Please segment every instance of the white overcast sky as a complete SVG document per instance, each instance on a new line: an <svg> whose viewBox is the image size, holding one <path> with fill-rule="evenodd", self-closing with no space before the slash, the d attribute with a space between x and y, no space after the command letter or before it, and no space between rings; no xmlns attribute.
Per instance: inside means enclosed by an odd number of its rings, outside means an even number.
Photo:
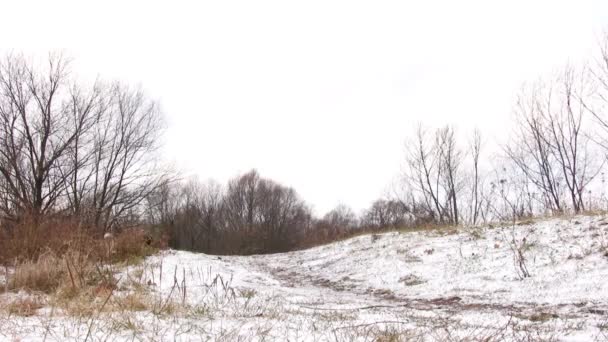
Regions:
<svg viewBox="0 0 608 342"><path fill-rule="evenodd" d="M490 142L506 134L514 98L523 83L556 70L567 62L578 63L588 57L602 31L608 28L608 0L520 0L500 1L480 0L354 1L313 0L301 1L120 1L0 1L0 49L45 54L48 50L63 49L75 59L74 69L82 75L115 78L142 85L152 96L160 100L168 120L165 157L187 173L224 182L230 177L256 167L262 174L292 186L321 213L342 202L359 210L384 193L402 166L404 140L418 120L433 125L452 123L462 132L479 127Z"/></svg>

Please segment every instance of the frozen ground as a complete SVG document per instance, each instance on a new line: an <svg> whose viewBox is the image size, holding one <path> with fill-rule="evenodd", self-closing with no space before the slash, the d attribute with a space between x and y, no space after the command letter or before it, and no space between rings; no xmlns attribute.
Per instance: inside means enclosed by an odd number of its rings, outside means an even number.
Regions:
<svg viewBox="0 0 608 342"><path fill-rule="evenodd" d="M105 299L99 298L100 313L74 317L47 305L31 317L0 315L0 340L123 340L328 341L397 341L423 340L482 341L503 340L526 341L549 340L582 341L608 341L608 218L582 216L569 219L553 219L533 223L469 229L448 229L422 232L367 235L308 250L281 254L245 257L221 257L177 251L168 251L148 259L143 265L120 270L121 287L112 296L119 298L141 290L149 297L150 305L139 310L102 310ZM6 303L32 294L6 294L0 297Z"/></svg>

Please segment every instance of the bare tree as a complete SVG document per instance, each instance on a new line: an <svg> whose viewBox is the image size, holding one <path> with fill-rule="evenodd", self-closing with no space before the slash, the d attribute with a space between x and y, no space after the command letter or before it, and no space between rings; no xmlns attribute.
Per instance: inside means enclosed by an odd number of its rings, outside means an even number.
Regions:
<svg viewBox="0 0 608 342"><path fill-rule="evenodd" d="M562 211L561 189L559 185L559 176L556 171L555 165L547 139L548 135L545 128L542 116L537 112L540 105L538 97L536 91L528 98L522 96L518 101L517 123L515 143L505 148L506 154L526 176L541 192L545 199L545 205L552 210L558 212Z"/></svg>
<svg viewBox="0 0 608 342"><path fill-rule="evenodd" d="M469 148L472 161L471 199L469 207L470 207L470 221L473 225L477 224L481 216L483 216L482 210L483 210L482 192L483 192L481 181L480 168L480 164L481 146L482 142L481 133L477 128L473 133L472 139L469 144Z"/></svg>
<svg viewBox="0 0 608 342"><path fill-rule="evenodd" d="M180 200L181 199L180 190L180 185L177 180L169 179L164 179L155 190L148 194L146 198L146 221L150 224L155 225L159 225L167 227L174 224L176 215L181 205Z"/></svg>
<svg viewBox="0 0 608 342"><path fill-rule="evenodd" d="M315 241L332 241L355 231L359 226L359 221L357 216L351 208L343 204L339 204L333 209L328 212L321 218L314 221L313 231L307 232L310 236L309 239Z"/></svg>
<svg viewBox="0 0 608 342"><path fill-rule="evenodd" d="M411 208L404 204L402 201L390 199L380 199L373 202L371 206L363 215L361 224L365 228L377 229L392 228L403 228L411 226L415 221L415 217L411 212Z"/></svg>
<svg viewBox="0 0 608 342"><path fill-rule="evenodd" d="M84 97L89 101L83 101L78 98L85 92L79 88L72 97L72 101L74 108L85 108L92 112L90 125L80 132L66 151L66 161L59 169L64 178L65 184L65 190L69 208L75 216L83 215L83 201L87 194L88 186L92 176L91 165L93 155L94 143L93 137L95 131L107 109L108 103L108 98L105 87L97 80L91 92L91 96ZM74 125L78 125L75 121Z"/></svg>
<svg viewBox="0 0 608 342"><path fill-rule="evenodd" d="M172 237L172 244L182 249L195 250L207 252L223 252L221 244L221 235L224 231L223 191L220 185L212 181L202 183L195 179L190 179L185 184L173 186L175 195L172 199L173 203L169 205L174 211L168 224Z"/></svg>
<svg viewBox="0 0 608 342"><path fill-rule="evenodd" d="M25 214L31 215L37 220L54 208L64 194L66 179L73 176L77 168L67 166L66 154L81 134L91 126L99 96L98 90L94 86L91 92L85 93L70 80L69 63L63 55L50 55L45 67L40 67L18 55L8 55L0 65L0 174L2 180L4 199L4 214L15 217Z"/></svg>
<svg viewBox="0 0 608 342"><path fill-rule="evenodd" d="M138 215L141 205L148 194L159 186L166 175L165 170L157 164L158 148L162 131L162 118L157 103L146 96L141 89L133 89L117 83L108 86L97 80L87 87L76 82L70 71L68 59L60 55L49 55L45 65L36 64L19 55L9 55L0 65L0 207L3 216L15 220L30 214L36 221L52 213L70 213L89 224L105 229L120 221L131 221Z"/></svg>
<svg viewBox="0 0 608 342"><path fill-rule="evenodd" d="M597 137L594 141L601 145L604 151L608 150L608 75L608 31L602 37L598 45L599 49L599 54L592 65L589 69L593 85L591 93L582 93L580 97L584 104L586 109L592 114L599 129L602 134Z"/></svg>
<svg viewBox="0 0 608 342"><path fill-rule="evenodd" d="M258 204L258 229L262 234L266 236L265 243L265 249L270 250L287 250L296 243L298 239L302 237L310 224L311 220L310 210L306 205L299 197L294 189L286 187L267 179L262 179L257 190Z"/></svg>
<svg viewBox="0 0 608 342"><path fill-rule="evenodd" d="M517 110L517 128L513 143L505 148L506 154L525 175L530 182L539 190L545 201L545 205L554 212L562 212L569 207L577 214L585 209L585 188L599 173L602 163L598 164L591 156L590 145L591 141L589 135L585 132L587 108L579 95L585 91L586 81L583 73L579 74L569 68L555 80L547 83L538 83L523 92L518 101Z"/></svg>
<svg viewBox="0 0 608 342"><path fill-rule="evenodd" d="M573 209L577 214L585 209L584 195L586 187L598 174L602 165L594 164L589 148L590 140L584 129L586 114L586 109L581 96L576 95L584 93L587 81L584 73L576 74L575 70L568 68L562 76L561 93L563 100L562 108L553 115L547 113L552 151L555 155L561 170Z"/></svg>
<svg viewBox="0 0 608 342"><path fill-rule="evenodd" d="M237 231L239 230L244 231L254 229L255 209L256 211L258 197L256 193L260 183L260 177L256 169L251 171L239 177L233 179L229 182L225 201L226 203L228 226L231 229Z"/></svg>
<svg viewBox="0 0 608 342"><path fill-rule="evenodd" d="M135 89L116 83L107 88L103 110L97 118L95 128L88 139L89 147L79 155L73 153L73 163L80 166L82 177L73 180L74 185L70 188L71 198L80 198L78 202L85 201L93 225L106 231L124 215L139 207L145 199L150 194L166 181L168 171L159 165L157 152L163 127L163 120L157 103L147 97L141 89Z"/></svg>
<svg viewBox="0 0 608 342"><path fill-rule="evenodd" d="M441 171L437 157L437 150L435 144L429 140L427 131L420 124L417 129L415 139L406 143L406 159L407 167L404 179L409 185L413 192L420 193L422 198L421 202L425 204L427 211L433 216L437 218L438 222L443 223L445 211L441 197L440 188Z"/></svg>
<svg viewBox="0 0 608 342"><path fill-rule="evenodd" d="M338 204L335 208L328 212L323 216L323 220L330 226L348 230L354 229L358 224L357 216L351 208L344 204Z"/></svg>
<svg viewBox="0 0 608 342"><path fill-rule="evenodd" d="M460 178L460 168L462 153L457 146L454 129L448 126L437 131L437 147L439 162L440 173L442 176L442 185L447 198L445 206L450 223L459 224L459 218L458 195L463 187L462 181Z"/></svg>
<svg viewBox="0 0 608 342"><path fill-rule="evenodd" d="M457 145L454 129L448 126L435 131L434 140L430 139L426 130L420 125L417 130L415 139L406 143L406 156L407 170L404 178L413 192L419 194L421 198L415 202L425 203L428 212L440 223L459 224L460 217L459 204L459 196L463 187L461 167L462 152Z"/></svg>

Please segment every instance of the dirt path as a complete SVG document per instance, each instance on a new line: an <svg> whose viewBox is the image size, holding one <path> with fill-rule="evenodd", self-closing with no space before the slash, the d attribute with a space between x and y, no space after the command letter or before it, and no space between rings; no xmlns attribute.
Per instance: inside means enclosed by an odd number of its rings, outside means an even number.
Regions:
<svg viewBox="0 0 608 342"><path fill-rule="evenodd" d="M397 316L414 311L423 311L436 313L440 315L451 316L459 314L484 314L492 316L516 317L528 320L532 322L547 322L554 319L570 320L579 318L585 319L591 316L598 320L608 320L608 303L569 303L547 304L517 302L510 304L493 303L491 298L480 298L463 295L446 297L428 298L403 297L385 289L358 287L350 279L336 280L327 279L309 270L298 266L297 262L282 266L270 266L266 257L256 257L252 259L251 266L277 280L285 287L294 289L303 288L315 288L321 293L331 293L330 297L335 297L341 305L329 307L320 303L306 307L312 310L326 310L330 311L377 310L392 311ZM350 303L353 298L357 299Z"/></svg>

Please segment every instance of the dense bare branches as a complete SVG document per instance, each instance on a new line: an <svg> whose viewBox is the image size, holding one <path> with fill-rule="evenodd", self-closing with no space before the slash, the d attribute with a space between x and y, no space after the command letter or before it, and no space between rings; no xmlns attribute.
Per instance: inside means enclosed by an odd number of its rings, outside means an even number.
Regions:
<svg viewBox="0 0 608 342"><path fill-rule="evenodd" d="M482 192L483 200L483 204L482 215L486 217L485 221L507 221L518 220L530 217L541 212L545 209L544 203L526 176L512 161L507 158L500 158L507 160L503 160L503 167L497 167L493 170L489 188L486 192Z"/></svg>
<svg viewBox="0 0 608 342"><path fill-rule="evenodd" d="M220 250L213 245L220 245L218 240L225 228L224 192L220 185L211 181L202 183L195 179L191 179L183 185L173 184L175 190L171 198L165 197L159 202L160 213L164 220L160 223L171 226L173 244L181 248L190 250L213 251ZM169 189L162 187L161 195L166 196L170 194Z"/></svg>
<svg viewBox="0 0 608 342"><path fill-rule="evenodd" d="M405 177L405 181L409 184L409 188L420 197L415 197L415 202L423 203L426 207L426 211L440 223L459 224L461 214L459 210L459 195L463 188L463 183L461 166L462 152L457 145L454 129L448 126L435 131L433 137L420 125L417 130L415 139L406 143L406 159L407 167Z"/></svg>
<svg viewBox="0 0 608 342"><path fill-rule="evenodd" d="M0 211L5 218L14 220L27 214L37 218L53 213L72 214L95 226L106 229L122 218L133 215L149 192L158 186L162 177L155 159L162 122L157 103L151 100L139 89L132 89L120 84L107 85L97 81L88 87L78 84L70 73L69 62L61 55L50 55L45 65L38 65L18 55L9 55L0 65L0 187Z"/></svg>
<svg viewBox="0 0 608 342"><path fill-rule="evenodd" d="M461 172L460 164L461 164L462 153L457 145L454 129L450 127L444 127L437 132L437 140L436 147L438 152L440 173L442 177L441 181L446 198L446 211L449 222L458 225L459 223L458 195L462 189L463 185L460 172Z"/></svg>
<svg viewBox="0 0 608 342"><path fill-rule="evenodd" d="M233 179L229 182L225 201L226 203L228 227L233 230L250 230L254 228L254 222L256 215L256 208L259 197L256 193L261 181L258 172L253 170L243 175Z"/></svg>
<svg viewBox="0 0 608 342"><path fill-rule="evenodd" d="M155 157L162 125L158 106L154 101L150 101L140 89L131 89L119 84L114 84L109 91L109 105L93 137L92 155L90 168L91 182L89 193L90 206L94 213L94 222L96 226L108 228L126 212L139 205L148 194L157 187L163 179L164 174L157 170L157 161Z"/></svg>
<svg viewBox="0 0 608 342"><path fill-rule="evenodd" d="M590 149L591 140L585 132L587 117L587 110L580 95L585 92L586 80L583 73L578 74L572 69L568 69L556 80L546 83L538 83L523 92L519 99L517 107L517 130L512 144L505 148L506 154L526 176L527 180L539 192L545 206L554 212L562 212L568 208L577 213L585 210L585 191L587 186L598 174L603 161L593 160Z"/></svg>
<svg viewBox="0 0 608 342"><path fill-rule="evenodd" d="M74 168L66 168L68 150L72 148L80 135L91 127L96 105L99 100L99 93L95 86L88 94L80 91L69 80L68 63L64 57L51 55L45 68L38 69L34 64L26 61L24 57L9 55L0 66L0 156L0 171L9 203L3 210L5 215L15 215L27 213L37 217L51 210L64 194L65 179L73 176Z"/></svg>
<svg viewBox="0 0 608 342"><path fill-rule="evenodd" d="M599 44L599 54L589 69L593 86L591 92L581 94L581 98L584 103L585 107L593 116L596 122L599 127L599 131L604 134L594 140L601 145L605 151L608 149L608 119L606 116L608 112L608 31L601 38Z"/></svg>
<svg viewBox="0 0 608 342"><path fill-rule="evenodd" d="M433 143L429 140L427 131L419 124L416 134L415 140L408 141L406 144L406 159L407 167L404 179L408 184L412 191L421 195L420 201L424 203L429 214L434 217L436 216L439 222L444 222L444 211L443 202L440 196L440 169L438 165L436 148Z"/></svg>
<svg viewBox="0 0 608 342"><path fill-rule="evenodd" d="M177 197L163 196L177 201L177 205L163 205L159 207L175 207L175 215L166 215L172 217L169 223L174 247L217 253L239 253L243 254L284 251L293 247L304 239L312 224L312 215L309 208L299 197L294 189L283 186L271 180L260 177L257 171L253 170L231 180L224 191L218 184L211 182L202 184L195 180L191 180L182 186Z"/></svg>
<svg viewBox="0 0 608 342"><path fill-rule="evenodd" d="M358 219L355 213L351 208L344 204L340 204L323 216L322 220L326 222L329 226L338 228L339 229L355 229L358 225Z"/></svg>
<svg viewBox="0 0 608 342"><path fill-rule="evenodd" d="M370 208L363 215L361 224L365 228L371 229L402 228L409 227L416 221L410 207L405 204L401 201L389 199L380 199L373 202Z"/></svg>

